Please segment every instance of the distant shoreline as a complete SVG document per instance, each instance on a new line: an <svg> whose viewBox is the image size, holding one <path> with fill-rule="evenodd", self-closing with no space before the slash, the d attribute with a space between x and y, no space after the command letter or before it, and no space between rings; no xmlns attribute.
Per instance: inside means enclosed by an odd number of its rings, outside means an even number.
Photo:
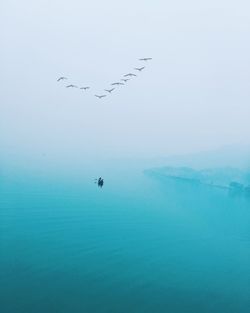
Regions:
<svg viewBox="0 0 250 313"><path fill-rule="evenodd" d="M224 189L230 189L230 187L228 186L215 184L211 184L202 182L197 179L187 178L179 176L171 175L164 174L153 170L145 170L144 173L148 175L149 174L156 176L156 174L159 178L159 176L163 178L167 178L175 180L179 180L183 182L194 183L196 184L209 186Z"/></svg>
<svg viewBox="0 0 250 313"><path fill-rule="evenodd" d="M162 168L148 169L144 171L144 174L160 178L166 178L178 181L196 184L197 185L204 185L215 188L222 189L234 192L250 195L250 185L246 184L246 185L236 180L232 180L227 182L227 184L211 183L213 182L206 181L207 177L206 176L203 180L200 173L201 171L197 171L190 168L180 168L169 167L165 168ZM176 171L174 172L181 171L186 171L188 170L192 174L193 172L194 176L194 177L186 177L187 173L183 173L183 177L182 175L172 174L168 173L168 171ZM197 176L200 175L202 179L195 177L196 175ZM211 181L213 177L209 177ZM218 169L218 173L220 170L222 169ZM217 170L212 170L215 171Z"/></svg>

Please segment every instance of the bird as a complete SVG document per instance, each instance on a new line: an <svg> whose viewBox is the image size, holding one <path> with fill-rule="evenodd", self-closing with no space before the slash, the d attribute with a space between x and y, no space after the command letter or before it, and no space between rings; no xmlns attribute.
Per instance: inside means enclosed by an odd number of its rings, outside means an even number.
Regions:
<svg viewBox="0 0 250 313"><path fill-rule="evenodd" d="M106 95L94 95L100 99L104 97L106 97Z"/></svg>
<svg viewBox="0 0 250 313"><path fill-rule="evenodd" d="M126 82L130 80L131 79L122 79L120 80Z"/></svg>
<svg viewBox="0 0 250 313"><path fill-rule="evenodd" d="M85 90L90 89L90 87L82 87L79 89L87 91Z"/></svg>
<svg viewBox="0 0 250 313"><path fill-rule="evenodd" d="M151 58L142 58L138 60L142 61L148 61L153 59Z"/></svg>
<svg viewBox="0 0 250 313"><path fill-rule="evenodd" d="M69 85L67 85L66 88L79 88L75 85L71 84Z"/></svg>
<svg viewBox="0 0 250 313"><path fill-rule="evenodd" d="M129 77L136 76L138 75L131 73L127 73L129 74L125 74L124 77Z"/></svg>
<svg viewBox="0 0 250 313"><path fill-rule="evenodd" d="M59 77L57 80L58 82L62 80L66 80L68 78L61 76L63 77Z"/></svg>
<svg viewBox="0 0 250 313"><path fill-rule="evenodd" d="M116 88L111 88L113 89L106 89L104 90L110 93Z"/></svg>
<svg viewBox="0 0 250 313"><path fill-rule="evenodd" d="M124 83L118 82L114 82L116 83L112 83L111 85L124 85Z"/></svg>
<svg viewBox="0 0 250 313"><path fill-rule="evenodd" d="M135 70L142 71L145 67L146 66L139 68L134 68Z"/></svg>

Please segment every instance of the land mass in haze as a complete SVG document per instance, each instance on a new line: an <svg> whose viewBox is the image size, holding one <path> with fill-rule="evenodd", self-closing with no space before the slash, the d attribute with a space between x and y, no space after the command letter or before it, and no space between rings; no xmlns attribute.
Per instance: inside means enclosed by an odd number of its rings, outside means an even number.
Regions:
<svg viewBox="0 0 250 313"><path fill-rule="evenodd" d="M250 194L250 171L236 168L229 167L221 168L211 168L203 169L199 170L188 167L174 167L169 166L165 167L155 168L145 170L145 174L149 175L155 178L168 178L199 184L204 184L217 187L226 188L236 191L247 192L245 193Z"/></svg>
<svg viewBox="0 0 250 313"><path fill-rule="evenodd" d="M216 150L191 154L174 156L163 158L143 172L153 178L162 179L166 178L184 182L199 184L203 184L216 187L224 188L235 191L250 194L250 147L237 145L230 146L222 147Z"/></svg>

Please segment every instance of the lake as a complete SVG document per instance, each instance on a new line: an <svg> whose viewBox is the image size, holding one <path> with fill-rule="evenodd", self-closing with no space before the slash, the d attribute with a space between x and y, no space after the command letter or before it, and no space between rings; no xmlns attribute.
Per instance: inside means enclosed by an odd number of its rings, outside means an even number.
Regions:
<svg viewBox="0 0 250 313"><path fill-rule="evenodd" d="M239 195L230 195L227 190L167 179L157 179L144 174L141 168L124 168L120 165L114 169L106 168L102 173L104 180L104 186L101 190L94 182L94 178L89 169L80 173L48 174L44 175L20 174L7 176L1 180L0 221L0 281L1 313L143 313L218 313L248 313L250 306L250 199Z"/></svg>

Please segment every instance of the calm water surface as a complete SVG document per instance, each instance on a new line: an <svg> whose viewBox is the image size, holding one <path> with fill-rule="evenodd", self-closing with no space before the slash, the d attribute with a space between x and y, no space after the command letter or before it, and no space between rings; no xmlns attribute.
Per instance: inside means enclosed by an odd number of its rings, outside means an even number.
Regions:
<svg viewBox="0 0 250 313"><path fill-rule="evenodd" d="M93 182L93 178L87 175L63 176L57 179L45 177L18 177L1 180L0 221L0 285L1 313L142 313L198 313L202 312L217 313L248 313L250 309L250 200L244 197L229 195L227 191L203 186L199 186L167 179L158 180L144 175L141 171L118 170L105 173L105 186L101 191Z"/></svg>

